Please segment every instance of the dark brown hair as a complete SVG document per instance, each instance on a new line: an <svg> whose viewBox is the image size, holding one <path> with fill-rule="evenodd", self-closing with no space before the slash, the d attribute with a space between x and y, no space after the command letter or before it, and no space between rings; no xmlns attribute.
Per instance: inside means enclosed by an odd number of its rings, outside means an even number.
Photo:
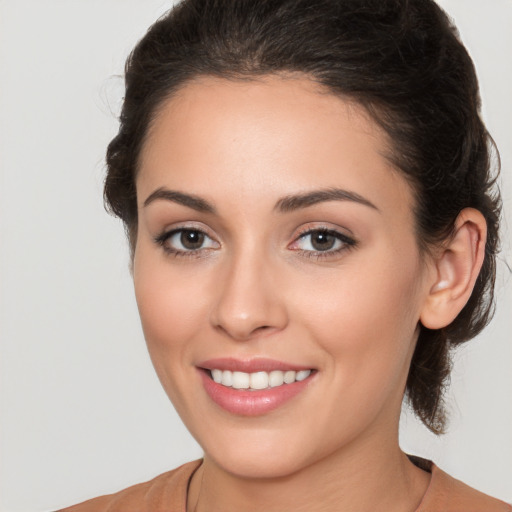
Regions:
<svg viewBox="0 0 512 512"><path fill-rule="evenodd" d="M415 190L417 237L421 248L425 250L450 236L457 215L465 207L475 207L485 216L488 230L485 260L469 302L450 325L440 330L421 328L407 381L406 392L414 411L429 429L436 433L444 431L445 417L442 396L450 370L450 349L475 336L487 323L492 313L500 202L490 168L492 141L479 115L480 103L477 80L473 64L449 19L433 0L184 0L151 26L129 57L125 69L126 93L120 119L119 132L107 149L106 206L124 221L133 253L137 228L137 210L135 180L140 152L151 121L164 101L189 81L201 75L210 75L236 80L277 73L301 73L326 87L329 92L358 101L387 133L393 145L392 160Z"/></svg>

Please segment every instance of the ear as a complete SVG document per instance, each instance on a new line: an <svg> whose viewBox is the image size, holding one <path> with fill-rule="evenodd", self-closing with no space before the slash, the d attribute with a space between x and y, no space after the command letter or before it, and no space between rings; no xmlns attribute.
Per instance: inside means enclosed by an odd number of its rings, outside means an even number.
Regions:
<svg viewBox="0 0 512 512"><path fill-rule="evenodd" d="M434 258L434 270L430 290L422 309L420 319L423 326L430 329L440 329L450 324L457 316L469 300L482 265L484 260L487 229L485 218L479 211L472 208L465 208L457 217L453 236L448 239Z"/></svg>

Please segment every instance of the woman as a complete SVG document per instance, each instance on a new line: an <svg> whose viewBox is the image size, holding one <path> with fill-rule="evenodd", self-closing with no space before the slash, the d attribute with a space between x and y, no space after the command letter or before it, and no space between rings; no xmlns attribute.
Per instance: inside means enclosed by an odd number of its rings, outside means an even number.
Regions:
<svg viewBox="0 0 512 512"><path fill-rule="evenodd" d="M500 201L490 169L491 140L479 117L478 87L472 63L443 12L431 0L218 1L186 0L152 26L130 57L126 70L126 91L119 133L107 149L106 203L125 223L130 243L136 297L149 352L163 386L186 425L204 450L204 458L148 482L65 510L131 510L222 511L239 510L506 511L512 507L472 489L446 475L431 462L403 454L398 443L398 424L404 392L421 421L434 433L442 433L446 423L441 395L450 370L450 349L476 335L488 322L492 303Z"/></svg>

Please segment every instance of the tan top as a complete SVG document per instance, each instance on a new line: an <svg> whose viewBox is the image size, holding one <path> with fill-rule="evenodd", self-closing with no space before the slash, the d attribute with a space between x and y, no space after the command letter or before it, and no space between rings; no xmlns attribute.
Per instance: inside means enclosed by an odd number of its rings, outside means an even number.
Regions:
<svg viewBox="0 0 512 512"><path fill-rule="evenodd" d="M62 510L59 512L186 512L187 489L191 477L202 461L198 460L181 466L174 470L165 473L150 481L130 487L117 493L92 499L77 505ZM433 463L428 463L432 474L431 481L424 497L416 512L512 512L512 506L482 493L453 478L438 468Z"/></svg>

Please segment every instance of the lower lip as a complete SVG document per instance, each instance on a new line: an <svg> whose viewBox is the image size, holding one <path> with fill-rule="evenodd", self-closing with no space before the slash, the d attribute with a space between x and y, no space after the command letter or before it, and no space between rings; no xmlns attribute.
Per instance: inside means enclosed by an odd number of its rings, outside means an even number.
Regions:
<svg viewBox="0 0 512 512"><path fill-rule="evenodd" d="M304 380L267 389L250 391L248 390L239 390L224 386L213 381L209 375L209 371L200 370L201 377L206 392L213 401L222 408L230 413L245 416L258 416L271 412L284 404L303 391L310 382L311 376Z"/></svg>

